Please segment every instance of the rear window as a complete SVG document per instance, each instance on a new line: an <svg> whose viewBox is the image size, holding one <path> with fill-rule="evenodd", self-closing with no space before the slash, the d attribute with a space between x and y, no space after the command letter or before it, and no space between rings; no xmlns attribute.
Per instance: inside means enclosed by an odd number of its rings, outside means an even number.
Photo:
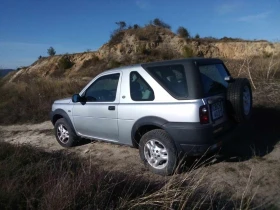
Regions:
<svg viewBox="0 0 280 210"><path fill-rule="evenodd" d="M203 86L205 96L210 96L223 92L227 89L228 85L229 84L225 81L225 77L228 76L229 76L227 72L222 64L212 64L210 65L205 65L199 66L199 69Z"/></svg>
<svg viewBox="0 0 280 210"><path fill-rule="evenodd" d="M184 67L183 65L167 65L165 66L148 67L147 70L156 81L168 92L174 97L178 99L182 99L187 97L188 95L187 85Z"/></svg>

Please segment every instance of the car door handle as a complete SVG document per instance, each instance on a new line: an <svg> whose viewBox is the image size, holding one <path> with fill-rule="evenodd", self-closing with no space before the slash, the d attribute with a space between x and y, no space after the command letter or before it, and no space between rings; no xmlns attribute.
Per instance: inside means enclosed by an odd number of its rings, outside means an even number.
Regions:
<svg viewBox="0 0 280 210"><path fill-rule="evenodd" d="M115 106L110 106L109 105L108 110L115 110Z"/></svg>

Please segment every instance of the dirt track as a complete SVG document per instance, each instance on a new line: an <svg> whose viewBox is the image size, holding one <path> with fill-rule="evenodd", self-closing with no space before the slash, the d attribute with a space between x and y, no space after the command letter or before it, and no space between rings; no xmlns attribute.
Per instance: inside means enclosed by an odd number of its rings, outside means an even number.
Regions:
<svg viewBox="0 0 280 210"><path fill-rule="evenodd" d="M0 130L3 140L10 143L17 144L30 144L33 146L42 148L48 151L61 150L65 150L68 152L73 152L78 154L81 156L90 156L97 164L99 163L103 166L105 170L114 170L127 171L131 170L136 171L147 171L140 161L138 154L138 150L126 146L122 146L114 144L95 141L83 140L80 145L69 149L61 147L57 142L54 135L53 129L53 125L49 122L45 122L40 124L4 126L0 126Z"/></svg>
<svg viewBox="0 0 280 210"><path fill-rule="evenodd" d="M225 190L232 190L236 196L242 195L248 184L248 193L251 194L257 193L256 198L265 202L271 200L280 210L280 146L279 141L280 139L279 124L270 117L268 117L271 110L263 110L259 109L253 119L253 123L244 127L242 132L236 136L233 143L224 146L221 151L222 157L217 159L213 158L207 166L194 170L199 170L207 172L207 176L205 177L205 181L214 185L218 189ZM137 149L113 144L94 141L69 149L64 149L57 143L53 133L53 125L49 122L43 122L45 123L26 125L0 126L0 140L15 144L30 144L35 147L39 147L48 151L63 150L76 153L84 157L89 157L99 165L101 165L105 170L125 172L131 174L141 174L150 179L154 180L167 179L150 173L144 166L140 160ZM184 176L187 172L183 172L177 176ZM274 113L275 120L279 119L277 114ZM263 124L267 119L270 119L269 123Z"/></svg>

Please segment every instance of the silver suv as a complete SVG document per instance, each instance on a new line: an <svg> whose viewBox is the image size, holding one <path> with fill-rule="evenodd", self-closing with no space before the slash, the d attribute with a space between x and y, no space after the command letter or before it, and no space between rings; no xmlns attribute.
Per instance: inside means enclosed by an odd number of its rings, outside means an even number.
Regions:
<svg viewBox="0 0 280 210"><path fill-rule="evenodd" d="M65 147L72 147L82 138L94 139L132 146L139 149L140 157L152 172L163 175L173 174L181 155L195 156L214 151L229 137L238 124L249 119L251 115L252 105L252 96L250 82L245 78L233 79L223 62L217 59L193 58L149 63L118 68L106 71L97 76L78 94L73 95L72 98L63 99L55 101L52 106L51 120L55 128L55 133L58 143Z"/></svg>

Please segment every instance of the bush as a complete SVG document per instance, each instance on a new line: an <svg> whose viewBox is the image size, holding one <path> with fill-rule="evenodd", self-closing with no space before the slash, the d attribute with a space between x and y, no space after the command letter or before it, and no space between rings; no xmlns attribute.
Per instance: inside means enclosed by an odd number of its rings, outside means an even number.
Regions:
<svg viewBox="0 0 280 210"><path fill-rule="evenodd" d="M36 76L31 74L27 74L23 77L19 77L21 78L17 81L13 82L8 82L0 87L0 120L1 118L0 124L7 124L27 122L41 122L49 119L49 112L51 108L53 101L61 98L70 97L75 93L82 89L87 82L79 80L61 79L49 78L51 79L43 78L36 78ZM14 97L9 97L12 95Z"/></svg>
<svg viewBox="0 0 280 210"><path fill-rule="evenodd" d="M97 64L100 60L99 59L95 54L91 59L85 60L82 65L81 68L87 68Z"/></svg>
<svg viewBox="0 0 280 210"><path fill-rule="evenodd" d="M119 28L116 30L124 30L126 27L126 23L124 21L120 21L115 23L117 24Z"/></svg>
<svg viewBox="0 0 280 210"><path fill-rule="evenodd" d="M170 30L162 28L159 28L153 25L147 25L147 26L134 29L126 31L127 34L129 35L133 35L137 38L142 41L148 41L152 43L158 44L158 43L162 42L162 38L160 34L161 32L169 35L172 36L173 34Z"/></svg>
<svg viewBox="0 0 280 210"><path fill-rule="evenodd" d="M71 68L74 64L71 60L69 56L70 55L64 55L63 57L62 55L62 59L61 57L58 63L59 69L64 70Z"/></svg>
<svg viewBox="0 0 280 210"><path fill-rule="evenodd" d="M54 56L56 53L55 49L52 47L50 47L47 51L49 56Z"/></svg>
<svg viewBox="0 0 280 210"><path fill-rule="evenodd" d="M137 24L134 24L133 27L133 29L137 29L141 27Z"/></svg>
<svg viewBox="0 0 280 210"><path fill-rule="evenodd" d="M193 51L190 47L186 46L184 46L182 51L184 51L182 53L183 57L189 58L187 57L193 57L194 56L194 52Z"/></svg>
<svg viewBox="0 0 280 210"><path fill-rule="evenodd" d="M164 28L171 29L171 26L164 22L158 18L155 18L152 22L153 25L158 26Z"/></svg>
<svg viewBox="0 0 280 210"><path fill-rule="evenodd" d="M116 68L121 66L121 63L113 59L111 60L110 60L108 64L108 68L113 69L111 68Z"/></svg>
<svg viewBox="0 0 280 210"><path fill-rule="evenodd" d="M269 58L273 56L273 53L272 52L268 52L264 50L263 53L263 57L265 58Z"/></svg>
<svg viewBox="0 0 280 210"><path fill-rule="evenodd" d="M111 34L110 39L108 43L110 46L111 46L121 43L124 37L125 32L123 31L116 30Z"/></svg>
<svg viewBox="0 0 280 210"><path fill-rule="evenodd" d="M177 33L180 37L185 38L190 38L190 34L188 30L187 29L183 27L179 27L177 30Z"/></svg>
<svg viewBox="0 0 280 210"><path fill-rule="evenodd" d="M200 37L199 33L198 35L197 33L195 36L196 39L199 39Z"/></svg>

